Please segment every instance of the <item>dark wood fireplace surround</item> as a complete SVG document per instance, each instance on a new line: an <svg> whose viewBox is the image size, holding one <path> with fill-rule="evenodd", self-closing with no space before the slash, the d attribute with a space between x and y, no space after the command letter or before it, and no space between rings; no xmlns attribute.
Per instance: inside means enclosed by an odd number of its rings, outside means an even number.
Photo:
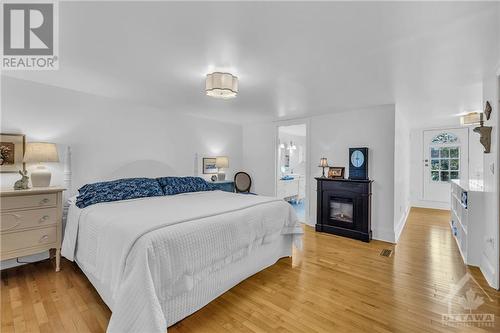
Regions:
<svg viewBox="0 0 500 333"><path fill-rule="evenodd" d="M371 180L352 180L346 179L316 178L317 182L317 216L316 231L325 232L369 242L372 238L371 223Z"/></svg>

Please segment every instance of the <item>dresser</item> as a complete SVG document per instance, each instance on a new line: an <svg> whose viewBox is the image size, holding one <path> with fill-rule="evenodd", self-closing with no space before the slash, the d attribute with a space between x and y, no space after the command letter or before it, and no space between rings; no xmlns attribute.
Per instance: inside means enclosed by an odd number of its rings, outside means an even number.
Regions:
<svg viewBox="0 0 500 333"><path fill-rule="evenodd" d="M26 190L0 189L0 235L1 239L0 252L0 260L6 260L30 255L46 251L51 249L51 258L55 252L56 264L56 271L60 270L60 253L62 237L62 193L65 189L58 187L46 187L42 188L34 188Z"/></svg>
<svg viewBox="0 0 500 333"><path fill-rule="evenodd" d="M219 190L229 192L235 192L235 188L234 181L228 180L224 180L226 181L221 181L209 182L212 184Z"/></svg>

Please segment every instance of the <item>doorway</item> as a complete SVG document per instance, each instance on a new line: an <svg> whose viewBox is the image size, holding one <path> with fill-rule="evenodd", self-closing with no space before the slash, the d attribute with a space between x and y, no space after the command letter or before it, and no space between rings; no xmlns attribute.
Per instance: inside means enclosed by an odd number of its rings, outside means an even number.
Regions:
<svg viewBox="0 0 500 333"><path fill-rule="evenodd" d="M423 134L423 199L428 201L443 202L449 203L450 197L450 186L449 182L452 180L459 180L467 182L469 177L468 170L469 144L469 137L468 128L446 128L448 129L425 130Z"/></svg>
<svg viewBox="0 0 500 333"><path fill-rule="evenodd" d="M278 126L277 131L277 138L276 189L276 196L288 202L294 209L300 222L306 223L308 211L308 207L307 176L308 172L307 157L308 150L307 143L307 124L303 123L301 124L295 124Z"/></svg>

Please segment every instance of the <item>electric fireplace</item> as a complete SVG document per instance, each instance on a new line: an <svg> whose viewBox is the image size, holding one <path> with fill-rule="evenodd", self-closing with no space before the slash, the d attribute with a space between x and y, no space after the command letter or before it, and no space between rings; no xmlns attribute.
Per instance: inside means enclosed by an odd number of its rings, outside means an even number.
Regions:
<svg viewBox="0 0 500 333"><path fill-rule="evenodd" d="M316 231L331 233L368 242L372 238L371 223L371 180L352 180L342 179L316 178L318 183L317 189L318 201Z"/></svg>
<svg viewBox="0 0 500 333"><path fill-rule="evenodd" d="M332 197L334 198L330 198L330 219L336 220L347 223L353 223L353 201L349 199L342 198L338 198Z"/></svg>

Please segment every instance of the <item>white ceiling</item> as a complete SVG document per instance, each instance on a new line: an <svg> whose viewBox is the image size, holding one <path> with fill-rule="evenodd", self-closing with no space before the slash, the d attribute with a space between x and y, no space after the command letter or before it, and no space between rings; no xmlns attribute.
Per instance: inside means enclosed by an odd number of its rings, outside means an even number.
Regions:
<svg viewBox="0 0 500 333"><path fill-rule="evenodd" d="M413 123L423 120L447 121L454 114L481 108L481 82L484 72L494 70L500 58L500 3L483 3L449 2L319 3L211 2L196 3L150 2L116 2L98 3L60 2L60 71L12 72L1 74L160 108L234 122L242 122L299 117L373 105L392 104L409 114ZM204 96L204 75L215 70L229 71L239 76L240 94L234 100L219 100Z"/></svg>

